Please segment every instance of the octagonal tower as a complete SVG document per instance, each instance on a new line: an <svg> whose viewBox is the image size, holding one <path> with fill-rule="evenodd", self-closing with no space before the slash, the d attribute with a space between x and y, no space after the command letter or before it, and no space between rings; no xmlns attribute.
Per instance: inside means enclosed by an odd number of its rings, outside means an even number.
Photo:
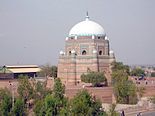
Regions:
<svg viewBox="0 0 155 116"><path fill-rule="evenodd" d="M60 50L60 54L58 62L58 77L60 77L63 83L68 84L75 84L75 85L81 82L80 76L84 73L86 73L89 71L91 71L104 72L110 84L111 80L109 72L110 74L110 65L115 59L114 52L110 52L109 41L102 26L95 22L90 20L88 14L87 15L85 21L83 21L75 25L70 31L68 37L66 37L65 50L64 52Z"/></svg>

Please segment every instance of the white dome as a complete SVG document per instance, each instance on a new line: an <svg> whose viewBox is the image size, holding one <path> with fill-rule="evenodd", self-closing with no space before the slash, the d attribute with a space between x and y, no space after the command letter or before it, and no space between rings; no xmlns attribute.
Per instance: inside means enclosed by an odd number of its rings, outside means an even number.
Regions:
<svg viewBox="0 0 155 116"><path fill-rule="evenodd" d="M110 54L114 54L114 51L110 50L109 52Z"/></svg>
<svg viewBox="0 0 155 116"><path fill-rule="evenodd" d="M59 55L64 55L64 52L62 51L58 52L61 54Z"/></svg>
<svg viewBox="0 0 155 116"><path fill-rule="evenodd" d="M105 35L105 40L109 40L110 39L106 36Z"/></svg>
<svg viewBox="0 0 155 116"><path fill-rule="evenodd" d="M90 36L94 35L105 36L105 32L101 25L100 25L97 23L93 21L90 21L88 16L87 16L85 21L83 21L79 23L72 27L72 28L69 33L69 36Z"/></svg>
<svg viewBox="0 0 155 116"><path fill-rule="evenodd" d="M95 50L93 50L93 54L96 54L98 52Z"/></svg>
<svg viewBox="0 0 155 116"><path fill-rule="evenodd" d="M73 54L75 54L76 53L74 49L70 52Z"/></svg>

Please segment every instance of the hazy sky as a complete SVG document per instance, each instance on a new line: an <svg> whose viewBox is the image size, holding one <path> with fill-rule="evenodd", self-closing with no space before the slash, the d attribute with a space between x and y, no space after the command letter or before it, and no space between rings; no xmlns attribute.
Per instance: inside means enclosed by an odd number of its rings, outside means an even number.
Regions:
<svg viewBox="0 0 155 116"><path fill-rule="evenodd" d="M0 65L25 64L44 64L48 63L57 65L59 51L64 49L65 42L65 38L68 34L70 29L77 23L85 19L86 11L88 11L91 19L102 25L106 33L110 39L110 44L111 48L115 53L117 60L125 63L126 64L155 64L155 0L0 0Z"/></svg>

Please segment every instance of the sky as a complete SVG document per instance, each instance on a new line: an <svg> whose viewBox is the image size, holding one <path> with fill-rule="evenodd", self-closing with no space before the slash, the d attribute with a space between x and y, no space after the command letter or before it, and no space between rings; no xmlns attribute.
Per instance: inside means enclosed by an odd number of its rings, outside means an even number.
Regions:
<svg viewBox="0 0 155 116"><path fill-rule="evenodd" d="M57 65L60 50L64 50L65 43L65 39L69 32L72 27L79 22L85 20L86 13L88 10L90 19L100 24L104 29L106 33L110 40L110 48L114 51L117 60L129 65L136 64L155 64L155 0L0 0L0 65L8 65L29 64L33 64L42 65L46 64Z"/></svg>

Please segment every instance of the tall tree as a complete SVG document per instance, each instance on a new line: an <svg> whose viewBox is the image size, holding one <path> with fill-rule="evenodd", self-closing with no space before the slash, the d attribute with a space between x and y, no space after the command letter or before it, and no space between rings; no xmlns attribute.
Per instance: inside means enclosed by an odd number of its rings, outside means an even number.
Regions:
<svg viewBox="0 0 155 116"><path fill-rule="evenodd" d="M123 65L123 63L116 62L113 64L112 73L112 82L114 87L114 91L116 99L117 102L120 103L134 104L137 103L137 100L136 87L134 83L132 81L128 80L129 73L129 69L127 65Z"/></svg>
<svg viewBox="0 0 155 116"><path fill-rule="evenodd" d="M53 115L60 115L60 113L65 112L67 110L67 106L66 108L68 101L64 96L65 88L65 86L60 82L62 81L58 78L56 78L54 84L54 86L52 94L46 94L45 98L42 99L44 100L38 100L36 104L35 105L34 111L36 115L41 114L48 115L46 116L50 115L48 116Z"/></svg>
<svg viewBox="0 0 155 116"><path fill-rule="evenodd" d="M99 103L99 101L92 98L89 93L85 90L84 90L82 91L81 91L78 93L77 94L73 99L71 105L71 114L75 116L83 116L81 115L86 116L86 115L90 116L88 115L93 116L97 116L103 114L104 112L100 110L102 108L101 103L100 101Z"/></svg>
<svg viewBox="0 0 155 116"><path fill-rule="evenodd" d="M44 99L47 95L52 93L52 91L53 90L46 88L46 82L36 81L38 82L34 83L35 85L34 89L35 87L35 95L34 99L36 100L40 100Z"/></svg>
<svg viewBox="0 0 155 116"><path fill-rule="evenodd" d="M0 89L0 115L3 116L8 116L10 113L12 106L12 101L11 97L12 99L10 91L6 88L3 89Z"/></svg>
<svg viewBox="0 0 155 116"><path fill-rule="evenodd" d="M65 87L62 83L60 79L61 78L56 78L54 82L53 94L54 96L55 97L59 99L63 99L64 98L65 88Z"/></svg>
<svg viewBox="0 0 155 116"><path fill-rule="evenodd" d="M14 105L13 110L13 115L16 116L23 116L25 113L25 109L24 100L20 99L22 98L17 98Z"/></svg>
<svg viewBox="0 0 155 116"><path fill-rule="evenodd" d="M25 102L33 98L34 96L34 87L33 89L32 85L29 80L27 76L20 75L19 79L19 83L17 91L18 91L19 96L23 99L24 99L25 103L27 103Z"/></svg>
<svg viewBox="0 0 155 116"><path fill-rule="evenodd" d="M124 81L116 83L115 82L114 89L114 90L117 102L118 103L133 104L137 103L137 99L136 88L133 82L131 81Z"/></svg>

